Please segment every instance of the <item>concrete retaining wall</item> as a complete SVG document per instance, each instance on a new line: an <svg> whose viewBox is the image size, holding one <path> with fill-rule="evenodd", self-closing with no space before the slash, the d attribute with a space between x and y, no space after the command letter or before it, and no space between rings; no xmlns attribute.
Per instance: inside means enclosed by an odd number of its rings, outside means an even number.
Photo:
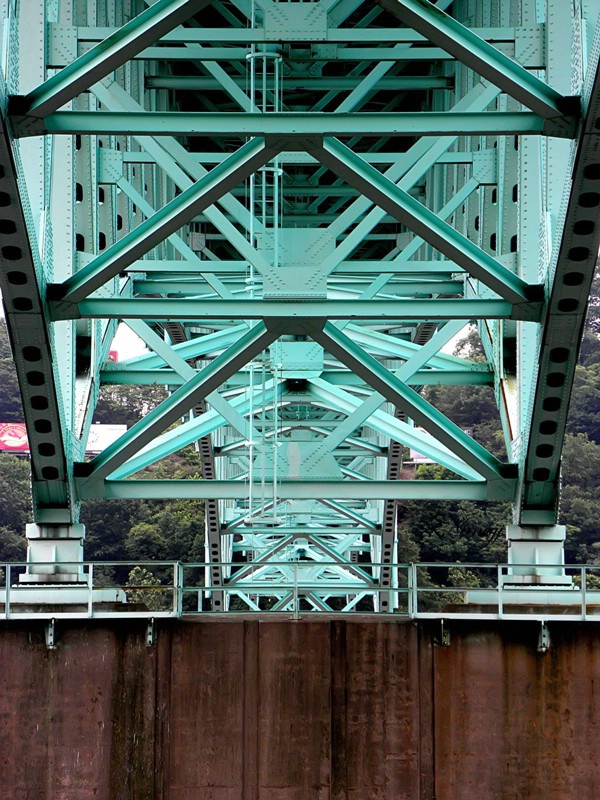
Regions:
<svg viewBox="0 0 600 800"><path fill-rule="evenodd" d="M6 623L0 631L0 797L9 800L518 800L597 800L600 790L600 627L563 623L551 625L552 646L545 656L536 652L537 630L535 623L450 623L451 646L437 645L437 625L359 622L163 622L155 646L146 647L144 622L57 622L58 649L46 650L42 626L23 622Z"/></svg>

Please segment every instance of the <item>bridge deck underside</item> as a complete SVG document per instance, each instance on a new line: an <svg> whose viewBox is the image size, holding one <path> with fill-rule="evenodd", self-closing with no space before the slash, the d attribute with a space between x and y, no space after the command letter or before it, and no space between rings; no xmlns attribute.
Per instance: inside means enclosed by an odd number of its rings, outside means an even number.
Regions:
<svg viewBox="0 0 600 800"><path fill-rule="evenodd" d="M214 610L225 610L233 594L240 608L286 610L293 606L293 562L308 561L315 569L302 605L321 611L353 610L368 596L371 609L389 611L396 583L397 503L408 498L512 501L526 540L557 522L561 444L586 304L600 238L599 98L595 4L579 9L558 0L493 0L483 3L413 0L316 0L309 2L190 0L60 1L46 8L21 3L5 23L9 29L0 176L1 283L22 391L30 442L38 541L71 542L64 560L71 560L79 503L87 498L180 497L206 498L207 594ZM85 462L85 444L101 385L160 384L169 396L98 456ZM507 456L501 460L435 408L420 390L431 385L491 386L497 400ZM172 481L153 479L155 464L196 443L204 480ZM110 347L119 321L144 341L148 352L108 364ZM453 341L468 324L477 324L485 355L481 362L451 355ZM439 466L438 480L420 480L402 468L411 453Z"/></svg>

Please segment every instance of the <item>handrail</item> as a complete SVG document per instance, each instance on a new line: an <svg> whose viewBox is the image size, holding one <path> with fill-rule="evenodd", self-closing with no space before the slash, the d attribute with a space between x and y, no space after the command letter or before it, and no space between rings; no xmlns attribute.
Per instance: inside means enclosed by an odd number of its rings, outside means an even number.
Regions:
<svg viewBox="0 0 600 800"><path fill-rule="evenodd" d="M315 616L359 614L374 619L384 616L400 619L522 619L600 621L600 564L524 564L461 562L378 563L304 560L300 561L239 562L122 561L17 563L0 564L0 619L40 618L183 617L194 615L212 616L225 614L274 616L283 614L296 619ZM226 581L219 589L229 600L229 611L213 612L204 607L210 594L210 567L223 567ZM396 578L391 587L381 588L377 580L380 568L391 569ZM66 566L81 579L75 582L61 583ZM377 613L381 593L389 598L389 612ZM326 584L319 576L328 569Z"/></svg>

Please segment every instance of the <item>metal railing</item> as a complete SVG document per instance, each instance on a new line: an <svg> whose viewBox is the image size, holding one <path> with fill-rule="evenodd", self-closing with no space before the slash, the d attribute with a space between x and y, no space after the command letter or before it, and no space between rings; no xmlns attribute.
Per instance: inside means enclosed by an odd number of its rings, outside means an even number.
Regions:
<svg viewBox="0 0 600 800"><path fill-rule="evenodd" d="M166 562L144 562L24 563L0 565L0 619L103 618L125 617L140 618L235 615L281 615L294 619L328 615L355 615L407 619L475 619L600 620L600 565L496 564L435 562L391 564L301 561L255 562L230 564ZM214 588L228 596L228 611L210 611L210 588L205 581L214 566L225 566L230 574L224 585ZM378 578L381 568L390 569L394 578L393 586L380 587ZM377 611L384 597L390 610L382 614Z"/></svg>

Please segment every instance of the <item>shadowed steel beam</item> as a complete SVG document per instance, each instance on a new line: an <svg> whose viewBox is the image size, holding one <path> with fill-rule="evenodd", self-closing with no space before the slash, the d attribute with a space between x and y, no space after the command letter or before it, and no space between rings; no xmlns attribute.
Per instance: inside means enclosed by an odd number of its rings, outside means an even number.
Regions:
<svg viewBox="0 0 600 800"><path fill-rule="evenodd" d="M128 327L136 334L167 364L178 373L184 383L194 378L198 371L189 364L163 339L148 325L140 320L129 320ZM233 426L246 439L250 439L254 434L250 423L223 397L215 390L205 398L217 412Z"/></svg>
<svg viewBox="0 0 600 800"><path fill-rule="evenodd" d="M51 292L53 299L61 299L68 303L76 303L101 286L180 228L201 210L211 205L231 188L270 160L276 151L265 147L264 141L259 138L248 142L223 162L118 241L104 253L93 260L62 284L54 286Z"/></svg>
<svg viewBox="0 0 600 800"><path fill-rule="evenodd" d="M298 301L293 303L274 300L208 300L150 298L146 299L125 299L100 298L84 300L78 304L62 305L62 301L49 301L54 319L82 318L175 320L204 321L222 319L232 320L277 318L285 320L304 319L341 319L415 321L458 319L515 318L515 309L519 308L504 300L484 299L455 299L371 301L349 300Z"/></svg>
<svg viewBox="0 0 600 800"><path fill-rule="evenodd" d="M437 76L398 76L379 79L373 89L379 90L394 90L401 91L439 89L448 89L453 87L454 83L452 78ZM200 91L223 90L222 84L217 79L198 76L165 76L157 77L151 76L146 78L146 88L153 89L187 90ZM285 91L302 89L313 91L326 91L330 90L343 91L354 89L360 82L360 78L356 77L308 77L300 78L285 78ZM245 87L245 78L234 78L236 86ZM247 35L245 30L243 35Z"/></svg>
<svg viewBox="0 0 600 800"><path fill-rule="evenodd" d="M199 401L204 398L226 381L228 377L261 352L279 337L278 331L267 330L264 324L259 323L244 335L235 343L150 412L123 435L89 463L79 465L86 479L93 481L102 480L152 440L167 427L177 421Z"/></svg>
<svg viewBox="0 0 600 800"><path fill-rule="evenodd" d="M480 475L441 443L427 433L381 410L375 410L369 419L369 426L385 436L410 448L468 480L479 480ZM321 378L310 380L310 394L321 406L345 413L348 418L362 405L360 400L339 387L328 384ZM337 426L345 426L344 438L340 437L341 442L354 431L354 427L344 419ZM329 447L323 450L324 455Z"/></svg>
<svg viewBox="0 0 600 800"><path fill-rule="evenodd" d="M78 496L82 499L97 497L131 499L179 498L202 499L246 499L248 490L246 483L221 480L108 480L94 486L77 477L75 483ZM484 500L491 496L485 481L472 481L454 480L442 481L410 480L406 481L372 481L359 484L362 498L372 500L401 499L458 500ZM323 480L284 481L278 482L278 496L281 500L296 499L327 499L350 500L356 498L357 486L355 481ZM506 499L511 499L515 489L510 481L504 481L508 488ZM272 483L266 483L267 489L272 491ZM335 534L335 527L330 531Z"/></svg>
<svg viewBox="0 0 600 800"><path fill-rule="evenodd" d="M55 111L92 85L108 75L155 41L208 4L208 0L159 0L153 6L145 10L94 47L24 97L18 99L17 104L19 113L37 117L43 117Z"/></svg>
<svg viewBox="0 0 600 800"><path fill-rule="evenodd" d="M321 148L312 150L312 154L335 173L353 185L374 202L412 230L422 238L502 297L515 304L526 303L534 299L541 300L543 292L541 287L532 287L501 264L401 188L391 181L336 139L326 138Z"/></svg>
<svg viewBox="0 0 600 800"><path fill-rule="evenodd" d="M597 264L600 236L598 213L600 206L598 155L600 148L600 64L591 72L586 82L584 97L586 116L574 169L565 217L564 227L556 259L556 268L540 348L531 418L528 422L530 434L524 458L522 494L518 512L522 524L555 524L559 511L560 465L570 399L591 286ZM595 40L596 53L600 40L600 28Z"/></svg>
<svg viewBox="0 0 600 800"><path fill-rule="evenodd" d="M329 352L364 379L370 385L390 402L403 410L418 424L426 430L486 479L496 480L502 477L503 464L423 398L394 375L331 323L327 323L321 331L316 326L311 335Z"/></svg>
<svg viewBox="0 0 600 800"><path fill-rule="evenodd" d="M176 136L198 135L207 136L274 136L292 139L297 150L299 136L393 136L405 137L451 135L455 136L549 134L569 138L575 135L575 125L548 128L544 118L532 112L404 112L359 113L343 112L275 112L269 113L215 112L151 112L57 111L40 120L29 117L13 117L13 128L16 137L36 136L44 134L94 134Z"/></svg>
<svg viewBox="0 0 600 800"><path fill-rule="evenodd" d="M408 356L405 353L406 362L395 374L397 379L407 383L419 368L430 362L436 355L440 349L459 333L463 326L463 322L454 320L436 332L426 344L420 347L410 343L414 347L418 348ZM322 447L329 451L338 447L343 441L347 440L349 434L365 423L369 418L385 401L384 395L379 392L375 392L353 411L349 415L344 422L339 424L335 430L331 432L323 442ZM365 342L357 326L352 326L352 337L355 342L362 345L370 344L369 339Z"/></svg>
<svg viewBox="0 0 600 800"><path fill-rule="evenodd" d="M428 40L442 48L532 110L544 118L562 116L568 104L570 113L578 113L577 106L565 103L565 98L515 61L502 53L475 33L426 0L377 0L378 4L405 24L424 35Z"/></svg>
<svg viewBox="0 0 600 800"><path fill-rule="evenodd" d="M202 358L215 351L224 349L234 343L247 329L247 325L239 325L232 328L197 337L171 346L172 350L184 361L194 358ZM120 361L111 367L116 371L133 369L152 369L163 366L168 362L155 353L145 353L129 359Z"/></svg>
<svg viewBox="0 0 600 800"><path fill-rule="evenodd" d="M418 386L431 385L493 385L493 372L490 368L478 370L444 368L442 369L426 369L418 370L406 381L410 385ZM176 371L169 369L127 369L117 370L108 367L100 372L101 385L157 385L176 386L183 384L183 379ZM358 377L349 374L343 370L336 371L326 371L322 373L325 380L335 385L358 386L364 384ZM247 374L239 373L229 380L229 385L246 387L249 383L249 378Z"/></svg>
<svg viewBox="0 0 600 800"><path fill-rule="evenodd" d="M168 431L156 438L146 447L119 467L114 470L113 475L115 479L126 478L142 469L196 441L204 436L209 435L226 423L226 419L212 407L210 410ZM248 414L253 403L260 402L267 405L277 397L278 387L269 386L260 393L247 391L241 396L230 401L231 406L242 415Z"/></svg>

